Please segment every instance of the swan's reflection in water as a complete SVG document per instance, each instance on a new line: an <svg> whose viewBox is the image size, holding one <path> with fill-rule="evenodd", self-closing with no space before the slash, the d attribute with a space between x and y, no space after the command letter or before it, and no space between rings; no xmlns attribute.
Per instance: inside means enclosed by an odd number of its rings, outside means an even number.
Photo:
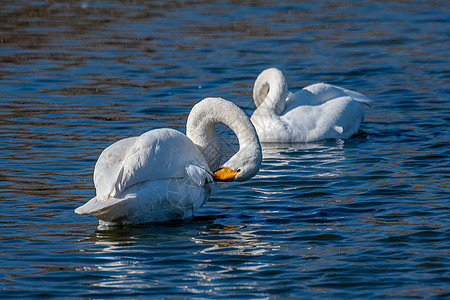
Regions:
<svg viewBox="0 0 450 300"><path fill-rule="evenodd" d="M267 242L262 241L260 240L261 236L254 231L242 225L223 225L217 224L207 232L203 232L204 235L192 239L197 243L208 247L202 250L201 253L208 254L242 255L259 255L278 249L279 247Z"/></svg>
<svg viewBox="0 0 450 300"><path fill-rule="evenodd" d="M99 262L96 266L101 275L93 285L99 287L135 289L160 288L167 292L171 289L184 290L190 293L201 287L204 293L210 285L221 285L216 281L233 278L242 272L254 271L266 268L273 268L274 262L263 261L257 259L268 252L274 251L279 248L264 240L254 231L241 224L226 224L214 216L200 216L183 221L110 228L106 230L98 230L89 237L88 241L94 242L97 250L94 254Z"/></svg>
<svg viewBox="0 0 450 300"><path fill-rule="evenodd" d="M288 144L284 143L265 143L262 145L263 151L263 160L270 169L283 166L285 167L301 165L308 166L323 167L335 164L338 165L344 158L342 149L344 148L345 140L327 140L322 142L310 143L292 143Z"/></svg>
<svg viewBox="0 0 450 300"><path fill-rule="evenodd" d="M345 162L345 152L343 149L346 141L340 140L330 140L314 143L280 144L263 144L263 164L260 171L254 180L250 184L255 191L260 193L263 198L269 196L273 197L279 195L286 197L286 193L294 192L293 197L299 194L299 190L307 188L309 191L316 187L320 189L328 178L341 176Z"/></svg>

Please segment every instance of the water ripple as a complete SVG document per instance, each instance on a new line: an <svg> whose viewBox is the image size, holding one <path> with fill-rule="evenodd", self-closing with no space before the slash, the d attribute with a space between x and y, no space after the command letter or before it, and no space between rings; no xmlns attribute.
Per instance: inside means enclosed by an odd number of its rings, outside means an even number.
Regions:
<svg viewBox="0 0 450 300"><path fill-rule="evenodd" d="M255 3L172 2L36 2L2 1L0 36L0 51L2 96L0 100L0 198L0 281L3 297L10 298L230 298L256 299L279 298L429 298L444 299L450 295L449 228L449 117L447 3L443 1L392 1L374 2L348 1ZM221 96L238 104L249 115L255 109L250 97L253 81L261 70L273 65L283 70L293 92L308 84L323 81L365 93L375 101L368 107L360 132L350 139L303 144L265 144L260 173L248 182L223 184L191 220L100 229L94 217L75 215L72 210L94 195L92 171L100 151L116 140L164 126L184 131L189 108L206 96ZM224 126L216 127L227 158L239 148L233 134Z"/></svg>

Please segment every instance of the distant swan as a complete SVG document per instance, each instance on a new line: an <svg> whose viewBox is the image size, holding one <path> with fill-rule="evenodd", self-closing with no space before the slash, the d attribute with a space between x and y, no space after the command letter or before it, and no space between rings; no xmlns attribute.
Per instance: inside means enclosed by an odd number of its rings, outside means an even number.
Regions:
<svg viewBox="0 0 450 300"><path fill-rule="evenodd" d="M253 97L256 108L251 118L261 142L310 142L325 139L347 139L358 131L360 125L364 118L364 114L361 102L372 102L369 98L359 93L335 86L323 83L319 83L308 86L295 93L289 93L284 75L281 71L275 68L270 68L263 71L256 79L253 90Z"/></svg>
<svg viewBox="0 0 450 300"><path fill-rule="evenodd" d="M123 139L106 148L101 154L95 166L94 177L96 196L74 211L79 214L91 214L99 218L101 224L117 223L133 224L180 219L189 217L208 200L214 181L245 181L254 176L259 170L262 158L261 147L253 125L241 109L233 103L220 98L206 98L193 107L188 117L186 135L176 130L167 128L151 130L139 136ZM220 121L231 128L238 138L240 149L222 167L218 169L221 157L215 126Z"/></svg>

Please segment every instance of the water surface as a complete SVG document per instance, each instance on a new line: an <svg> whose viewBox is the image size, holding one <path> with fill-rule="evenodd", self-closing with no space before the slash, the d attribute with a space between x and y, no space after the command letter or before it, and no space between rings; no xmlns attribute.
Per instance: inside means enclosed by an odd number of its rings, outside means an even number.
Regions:
<svg viewBox="0 0 450 300"><path fill-rule="evenodd" d="M3 1L0 13L0 82L1 88L0 109L0 283L2 298L149 298L286 298L431 298L442 299L450 296L449 147L449 13L447 1L352 1L301 3L296 1L222 2L173 1L169 3L80 1L60 3L40 1ZM206 96L221 96L238 104L249 116L254 108L251 98L252 83L261 70L273 66L283 69L291 91L322 81L358 91L374 99L359 133L351 139L292 145L265 145L261 172L248 182L221 184L208 203L190 220L99 230L95 217L74 215L73 210L96 194L91 180L94 164L101 151L116 140L164 126L184 131L187 114L192 106ZM231 132L221 126L220 133L228 154L237 148Z"/></svg>

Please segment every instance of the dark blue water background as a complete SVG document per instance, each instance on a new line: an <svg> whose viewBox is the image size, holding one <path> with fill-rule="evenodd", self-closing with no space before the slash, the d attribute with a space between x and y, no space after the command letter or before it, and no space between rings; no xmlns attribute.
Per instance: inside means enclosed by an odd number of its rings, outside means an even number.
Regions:
<svg viewBox="0 0 450 300"><path fill-rule="evenodd" d="M356 298L450 298L450 210L449 57L450 13L448 1L316 1L298 3L294 1L125 1L6 1L0 7L0 297L21 299L35 297L110 299L114 298L246 298L251 299L304 298L343 299ZM306 144L265 146L261 172L249 182L222 184L206 205L191 220L99 230L95 217L74 215L73 210L95 194L92 179L93 166L102 149L117 140L163 126L185 131L185 120L192 105L208 96L221 96L238 104L249 116L254 108L251 97L252 83L261 70L273 65L284 71L292 92L312 83L323 81L364 93L374 100L358 135L346 141L328 141ZM230 131L219 127L226 152L237 148Z"/></svg>

